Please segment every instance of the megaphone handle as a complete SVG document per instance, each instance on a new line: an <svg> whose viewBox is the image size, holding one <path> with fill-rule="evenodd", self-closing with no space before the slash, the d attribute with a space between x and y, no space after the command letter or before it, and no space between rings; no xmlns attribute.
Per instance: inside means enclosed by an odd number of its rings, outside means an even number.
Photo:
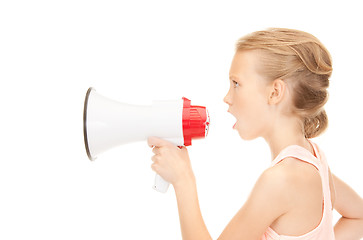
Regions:
<svg viewBox="0 0 363 240"><path fill-rule="evenodd" d="M154 189L159 192L163 193L167 192L168 188L170 184L170 183L163 179L160 175L156 174L155 178L155 182L153 186L153 190Z"/></svg>

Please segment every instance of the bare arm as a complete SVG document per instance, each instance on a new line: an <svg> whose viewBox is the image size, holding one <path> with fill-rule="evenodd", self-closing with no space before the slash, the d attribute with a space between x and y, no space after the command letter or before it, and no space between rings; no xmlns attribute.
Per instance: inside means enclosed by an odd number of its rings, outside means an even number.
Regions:
<svg viewBox="0 0 363 240"><path fill-rule="evenodd" d="M210 240L212 239L203 220L199 204L196 185L194 178L190 177L189 179L185 179L181 185L174 185L175 192L177 200L181 231L183 240Z"/></svg>
<svg viewBox="0 0 363 240"><path fill-rule="evenodd" d="M363 199L349 186L340 179L333 174L333 181L335 186L336 196L335 204L334 208L343 216L337 223L334 228L336 240L358 240L363 238Z"/></svg>
<svg viewBox="0 0 363 240"><path fill-rule="evenodd" d="M174 187L177 200L181 230L183 240L210 240L212 239L203 220L199 204L195 179L191 166L188 151L185 147L181 148L176 147L171 143L162 139L154 137L150 137L148 141L149 146L152 147L155 154L152 158L153 161L152 168L156 172L167 181L171 183Z"/></svg>

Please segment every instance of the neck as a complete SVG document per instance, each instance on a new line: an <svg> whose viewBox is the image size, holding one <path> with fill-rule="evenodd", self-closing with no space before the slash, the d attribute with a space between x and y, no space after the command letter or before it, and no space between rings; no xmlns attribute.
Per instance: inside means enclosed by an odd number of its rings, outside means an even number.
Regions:
<svg viewBox="0 0 363 240"><path fill-rule="evenodd" d="M279 153L285 148L291 145L298 145L305 148L313 153L313 150L311 145L305 137L303 132L300 126L297 121L291 121L291 118L279 118L278 121L274 121L271 128L270 132L264 135L263 137L268 144L270 148L272 160L276 158Z"/></svg>

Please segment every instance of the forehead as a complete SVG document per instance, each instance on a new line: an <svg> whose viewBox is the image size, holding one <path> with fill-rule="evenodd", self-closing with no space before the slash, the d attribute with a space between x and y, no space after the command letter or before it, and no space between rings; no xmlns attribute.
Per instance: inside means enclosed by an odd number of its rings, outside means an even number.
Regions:
<svg viewBox="0 0 363 240"><path fill-rule="evenodd" d="M230 75L240 75L251 74L256 73L256 71L258 60L258 53L255 51L249 50L251 51L237 51L234 56L232 62L230 69Z"/></svg>

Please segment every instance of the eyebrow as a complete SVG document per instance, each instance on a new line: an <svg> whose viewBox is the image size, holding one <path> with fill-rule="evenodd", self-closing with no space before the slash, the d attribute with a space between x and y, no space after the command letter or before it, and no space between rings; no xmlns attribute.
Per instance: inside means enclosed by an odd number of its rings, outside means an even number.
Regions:
<svg viewBox="0 0 363 240"><path fill-rule="evenodd" d="M239 80L239 78L235 75L231 74L233 75L229 75L229 78L230 80L234 79Z"/></svg>

